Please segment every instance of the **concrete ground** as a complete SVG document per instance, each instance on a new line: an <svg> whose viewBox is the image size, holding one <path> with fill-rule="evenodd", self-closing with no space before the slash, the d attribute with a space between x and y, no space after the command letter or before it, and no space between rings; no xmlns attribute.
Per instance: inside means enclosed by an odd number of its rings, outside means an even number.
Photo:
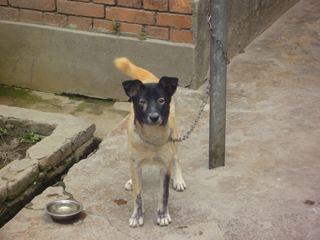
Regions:
<svg viewBox="0 0 320 240"><path fill-rule="evenodd" d="M124 191L123 186L128 177L128 162L126 158L126 136L124 123L120 124L102 143L99 150L89 158L73 166L64 180L66 191L84 204L85 212L78 220L62 224L53 222L42 210L48 201L69 196L61 187L51 187L36 198L12 220L0 230L0 239L12 240L29 239L85 239L209 239L248 240L252 239L315 240L320 239L320 107L320 2L316 0L302 0L249 46L245 53L234 58L229 68L227 124L227 142L226 167L208 171L208 108L191 138L180 145L180 155L182 160L185 179L188 187L184 193L170 192L169 206L173 223L169 226L161 228L155 224L155 214L157 198L158 179L154 177L158 170L148 167L143 173L145 209L145 226L135 229L128 228L128 219L131 214L132 201L129 192ZM181 132L185 131L198 110L200 93L192 91L180 91L177 95L178 121Z"/></svg>

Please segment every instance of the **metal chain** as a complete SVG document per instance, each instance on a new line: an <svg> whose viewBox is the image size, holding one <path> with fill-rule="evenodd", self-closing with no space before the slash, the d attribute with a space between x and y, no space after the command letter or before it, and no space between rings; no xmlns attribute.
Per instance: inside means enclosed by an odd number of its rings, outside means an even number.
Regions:
<svg viewBox="0 0 320 240"><path fill-rule="evenodd" d="M209 98L210 88L210 81L208 81L210 72L210 68L209 68L207 76L205 77L203 82L207 81L207 85L205 95L205 99L202 99L202 101L199 108L200 108L198 113L196 117L190 127L188 131L186 131L184 135L177 138L172 138L172 136L169 140L170 142L179 143L184 141L188 139L194 130L198 123L201 117ZM213 28L211 22L211 18L210 9L207 15L207 20L209 27L210 34L212 39L217 45L220 49L222 51L223 57L227 65L231 62L229 60L227 51L222 42L217 38L216 37L213 32Z"/></svg>
<svg viewBox="0 0 320 240"><path fill-rule="evenodd" d="M194 130L198 123L200 119L206 105L208 101L209 95L209 82L208 80L208 84L206 88L206 95L205 99L202 99L202 101L200 105L200 109L196 117L190 127L188 131L186 131L184 135L177 138L170 138L170 141L175 143L182 142L189 138L189 137ZM205 79L207 82L207 77Z"/></svg>
<svg viewBox="0 0 320 240"><path fill-rule="evenodd" d="M212 17L210 13L210 9L207 15L207 21L209 26L209 30L211 35L211 37L213 40L215 42L222 52L223 57L227 65L230 63L230 60L229 60L227 51L225 47L221 41L222 40L220 40L214 35L213 31L213 27L211 23L211 19Z"/></svg>

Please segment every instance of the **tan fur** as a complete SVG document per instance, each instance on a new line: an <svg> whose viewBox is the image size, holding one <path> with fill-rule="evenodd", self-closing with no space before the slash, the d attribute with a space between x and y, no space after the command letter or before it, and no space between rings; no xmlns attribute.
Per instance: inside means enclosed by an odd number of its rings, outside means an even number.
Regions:
<svg viewBox="0 0 320 240"><path fill-rule="evenodd" d="M174 102L173 98L170 107L170 111L167 125L163 126L142 126L138 123L134 123L135 116L134 118L133 104L131 107L128 123L128 151L131 169L131 177L133 188L133 199L136 199L137 195L141 193L141 175L140 177L141 167L146 163L150 163L159 165L162 172L165 172L173 175L173 183L175 188L179 191L183 191L186 186L182 177L176 144L172 142L168 141L170 135L175 138L177 135L177 131L175 121L175 111ZM159 81L158 78L148 71L135 65L126 58L122 57L114 60L115 65L119 70L133 79L137 79L145 83L155 83ZM147 145L146 141L156 144L157 146L148 144Z"/></svg>
<svg viewBox="0 0 320 240"><path fill-rule="evenodd" d="M158 82L159 80L158 78L148 71L133 64L128 58L122 57L114 60L115 66L122 72L133 79L137 79L143 82L144 83L149 83Z"/></svg>
<svg viewBox="0 0 320 240"><path fill-rule="evenodd" d="M155 75L148 71L133 64L128 58L124 57L119 57L121 58L116 58L114 61L115 66L122 72L133 79L137 79L144 83L156 83L160 80ZM173 137L177 137L177 132L174 119L175 117L175 106L174 99L173 97L170 106L170 111L168 124L169 126L173 131ZM133 116L133 120L129 121L129 126L130 126L134 119L133 107L130 111L130 116Z"/></svg>

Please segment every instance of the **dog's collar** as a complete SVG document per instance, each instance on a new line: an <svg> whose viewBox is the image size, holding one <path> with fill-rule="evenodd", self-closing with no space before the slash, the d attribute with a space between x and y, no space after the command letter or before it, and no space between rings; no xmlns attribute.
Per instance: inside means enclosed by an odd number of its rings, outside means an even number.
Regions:
<svg viewBox="0 0 320 240"><path fill-rule="evenodd" d="M167 140L162 143L154 143L145 139L139 132L140 131L137 131L136 127L134 130L135 132L144 143L155 147L159 147L164 145L171 141L172 139L172 130L170 127L170 133Z"/></svg>

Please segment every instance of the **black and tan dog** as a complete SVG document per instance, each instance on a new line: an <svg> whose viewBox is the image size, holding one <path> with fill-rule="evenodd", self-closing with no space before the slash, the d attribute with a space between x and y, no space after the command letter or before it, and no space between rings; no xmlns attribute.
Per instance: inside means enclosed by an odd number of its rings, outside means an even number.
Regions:
<svg viewBox="0 0 320 240"><path fill-rule="evenodd" d="M144 214L141 189L141 172L142 166L146 163L152 163L160 166L161 186L161 197L159 201L157 223L161 226L167 226L171 221L168 208L169 186L170 180L172 175L173 188L179 191L183 191L186 187L181 171L176 144L169 140L177 137L177 133L175 121L175 115L174 102L172 97L176 90L178 83L178 79L173 77L162 77L160 80L150 72L146 70L136 66L126 58L117 58L114 63L118 69L133 79L123 82L124 89L129 98L132 103L128 124L128 146L131 174L131 179L127 182L125 186L127 190L133 190L133 196L134 208L133 213L129 221L130 227L142 226Z"/></svg>

